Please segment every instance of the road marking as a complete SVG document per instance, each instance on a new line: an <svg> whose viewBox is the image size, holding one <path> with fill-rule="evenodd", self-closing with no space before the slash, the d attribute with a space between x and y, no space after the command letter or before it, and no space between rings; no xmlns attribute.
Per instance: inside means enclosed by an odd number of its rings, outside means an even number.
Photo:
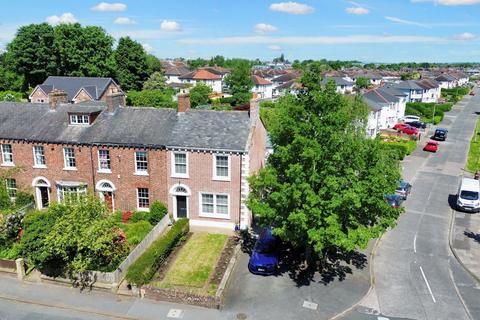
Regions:
<svg viewBox="0 0 480 320"><path fill-rule="evenodd" d="M309 309L313 310L317 310L318 306L318 304L312 302L306 301L303 302L303 307Z"/></svg>
<svg viewBox="0 0 480 320"><path fill-rule="evenodd" d="M171 318L182 319L184 315L184 311L180 309L170 309L167 315L167 318Z"/></svg>
<svg viewBox="0 0 480 320"><path fill-rule="evenodd" d="M420 270L421 272L428 289L429 292L431 296L434 303L436 303L436 300L433 294L428 281L426 277L422 267L420 265Z"/></svg>
<svg viewBox="0 0 480 320"><path fill-rule="evenodd" d="M413 243L414 253L418 252L416 250L416 246L417 234L415 234Z"/></svg>

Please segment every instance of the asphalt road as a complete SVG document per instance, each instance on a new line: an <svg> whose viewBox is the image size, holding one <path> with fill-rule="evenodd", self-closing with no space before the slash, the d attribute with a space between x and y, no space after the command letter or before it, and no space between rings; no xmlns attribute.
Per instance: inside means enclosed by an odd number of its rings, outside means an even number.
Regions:
<svg viewBox="0 0 480 320"><path fill-rule="evenodd" d="M468 147L478 115L474 112L480 112L480 96L465 99L450 112L445 114L445 121L439 126L449 128L448 141L440 142L439 153L433 154L424 152L421 145L402 165L404 178L412 182L413 188L411 195L405 203L406 211L400 218L397 226L382 237L374 259L375 288L364 302L345 318L358 320L369 319L480 319L480 286L461 266L451 252L448 241L452 212L450 204L455 198L468 152Z"/></svg>

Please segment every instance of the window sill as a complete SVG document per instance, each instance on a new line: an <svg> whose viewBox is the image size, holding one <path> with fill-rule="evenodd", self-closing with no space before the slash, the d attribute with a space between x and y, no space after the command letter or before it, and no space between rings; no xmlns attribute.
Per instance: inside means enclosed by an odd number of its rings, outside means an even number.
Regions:
<svg viewBox="0 0 480 320"><path fill-rule="evenodd" d="M13 163L2 163L1 166L6 167L15 167L15 164Z"/></svg>
<svg viewBox="0 0 480 320"><path fill-rule="evenodd" d="M102 169L104 170L98 170L97 173L101 173L108 174L112 173L112 171L107 169Z"/></svg>
<svg viewBox="0 0 480 320"><path fill-rule="evenodd" d="M72 168L63 168L64 171L77 171L79 170L75 167L70 167Z"/></svg>
<svg viewBox="0 0 480 320"><path fill-rule="evenodd" d="M148 208L138 208L137 206L137 211L147 212L151 210Z"/></svg>
<svg viewBox="0 0 480 320"><path fill-rule="evenodd" d="M218 181L229 182L231 181L230 177L221 177L215 176L211 179L214 181Z"/></svg>
<svg viewBox="0 0 480 320"><path fill-rule="evenodd" d="M189 175L175 174L173 174L172 173L171 178L179 178L188 179L189 177Z"/></svg>
<svg viewBox="0 0 480 320"><path fill-rule="evenodd" d="M36 169L45 169L48 167L45 165L34 165L33 168Z"/></svg>
<svg viewBox="0 0 480 320"><path fill-rule="evenodd" d="M230 215L222 215L224 216L217 214L201 213L200 212L199 217L204 218L210 218L224 220L230 220Z"/></svg>
<svg viewBox="0 0 480 320"><path fill-rule="evenodd" d="M136 176L149 176L149 173L148 172L144 172L140 171L140 172L137 171L133 174Z"/></svg>

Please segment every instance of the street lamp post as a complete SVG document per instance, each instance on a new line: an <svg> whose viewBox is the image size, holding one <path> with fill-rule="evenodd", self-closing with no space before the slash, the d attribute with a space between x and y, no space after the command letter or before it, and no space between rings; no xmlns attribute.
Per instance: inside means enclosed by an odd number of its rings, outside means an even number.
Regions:
<svg viewBox="0 0 480 320"><path fill-rule="evenodd" d="M433 104L433 108L432 123L432 128L433 130L433 126L435 125L435 115L436 103Z"/></svg>

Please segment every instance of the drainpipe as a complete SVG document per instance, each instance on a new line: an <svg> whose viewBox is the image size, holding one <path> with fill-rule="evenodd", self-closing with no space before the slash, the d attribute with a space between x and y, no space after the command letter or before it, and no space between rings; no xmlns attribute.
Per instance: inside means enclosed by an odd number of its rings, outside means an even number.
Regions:
<svg viewBox="0 0 480 320"><path fill-rule="evenodd" d="M96 187L96 183L94 167L93 158L93 145L92 143L89 147L90 153L90 160L91 166L92 178L93 190L95 196Z"/></svg>
<svg viewBox="0 0 480 320"><path fill-rule="evenodd" d="M242 166L242 162L243 158L241 154L240 155L240 173L239 171L240 177L240 187L239 192L240 190L239 205L239 210L238 223L238 227L240 230L241 221L242 207L241 209L242 203Z"/></svg>

